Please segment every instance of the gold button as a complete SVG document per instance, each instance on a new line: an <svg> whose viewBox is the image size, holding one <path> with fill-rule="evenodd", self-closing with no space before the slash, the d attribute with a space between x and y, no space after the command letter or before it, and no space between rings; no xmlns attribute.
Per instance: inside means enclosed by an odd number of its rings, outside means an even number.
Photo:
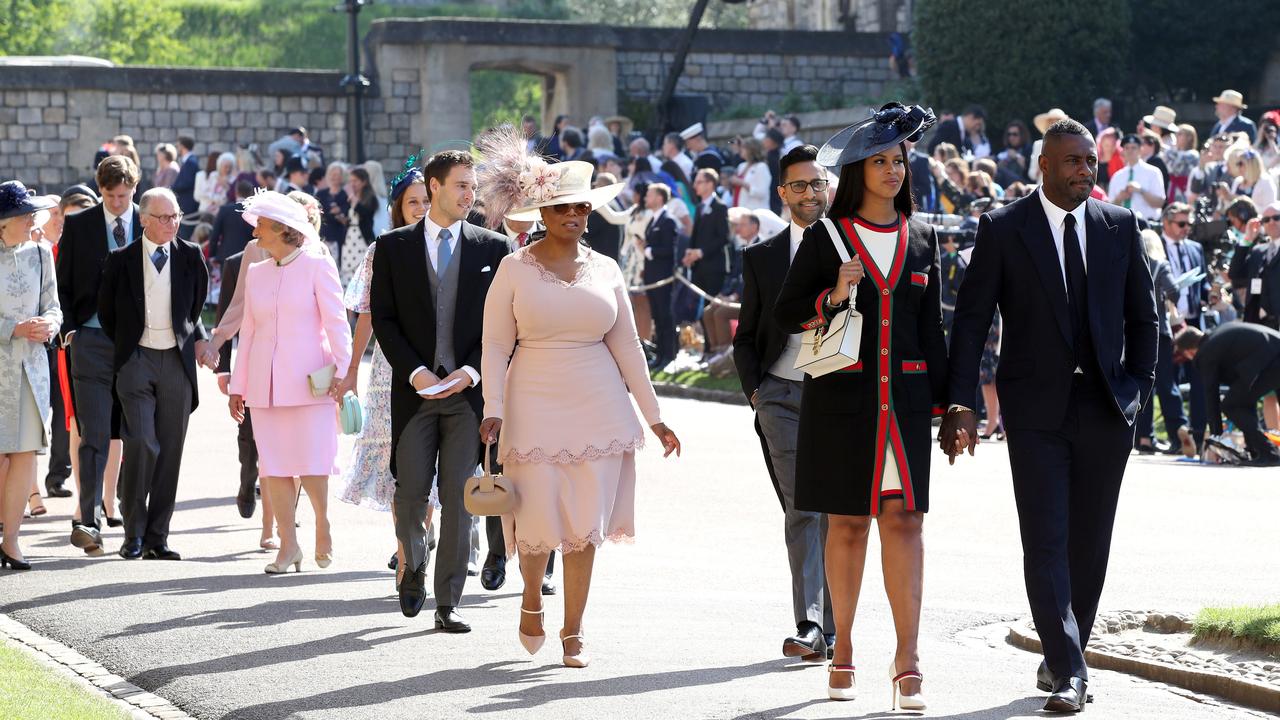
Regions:
<svg viewBox="0 0 1280 720"><path fill-rule="evenodd" d="M882 404L881 406L881 410L883 411L887 411L889 408L890 407L886 404Z"/></svg>
<svg viewBox="0 0 1280 720"><path fill-rule="evenodd" d="M882 292L883 295L888 296L890 293L891 292L887 289L882 290Z"/></svg>
<svg viewBox="0 0 1280 720"><path fill-rule="evenodd" d="M881 382L883 383L887 383L889 379L888 376L882 376L881 378Z"/></svg>
<svg viewBox="0 0 1280 720"><path fill-rule="evenodd" d="M889 351L888 350L887 348L883 348L881 351L882 356L883 355L887 355Z"/></svg>
<svg viewBox="0 0 1280 720"><path fill-rule="evenodd" d="M882 326L886 326L885 327L889 326L889 320L885 319L886 320L882 320Z"/></svg>

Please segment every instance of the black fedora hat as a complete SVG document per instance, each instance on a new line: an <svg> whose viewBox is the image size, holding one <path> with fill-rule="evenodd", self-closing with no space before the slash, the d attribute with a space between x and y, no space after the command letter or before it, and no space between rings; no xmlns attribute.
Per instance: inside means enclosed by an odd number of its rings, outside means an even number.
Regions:
<svg viewBox="0 0 1280 720"><path fill-rule="evenodd" d="M933 110L916 105L908 107L896 102L885 104L865 120L845 128L829 139L820 149L817 159L818 164L830 168L846 165L865 159L905 141L916 142L936 121Z"/></svg>
<svg viewBox="0 0 1280 720"><path fill-rule="evenodd" d="M0 183L0 219L6 219L35 213L56 207L56 203L42 196L37 196L34 191L28 189L20 181L14 180Z"/></svg>

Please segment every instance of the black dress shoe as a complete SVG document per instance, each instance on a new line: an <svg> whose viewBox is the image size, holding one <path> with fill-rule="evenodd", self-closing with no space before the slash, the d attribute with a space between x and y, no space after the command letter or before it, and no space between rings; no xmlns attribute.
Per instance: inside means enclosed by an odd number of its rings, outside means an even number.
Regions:
<svg viewBox="0 0 1280 720"><path fill-rule="evenodd" d="M242 481L236 498L237 509L241 517L245 519L252 518L256 508L256 498L255 494L256 482L256 477L248 481Z"/></svg>
<svg viewBox="0 0 1280 720"><path fill-rule="evenodd" d="M129 560L141 558L143 553L142 542L141 538L126 538L118 553L120 557Z"/></svg>
<svg viewBox="0 0 1280 720"><path fill-rule="evenodd" d="M826 659L829 661L833 660L835 645L836 643L834 634L824 634L824 638L827 644Z"/></svg>
<svg viewBox="0 0 1280 720"><path fill-rule="evenodd" d="M416 617L422 608L426 598L425 585L425 561L417 569L411 572L406 572L402 579L398 590L400 607L403 615L410 618Z"/></svg>
<svg viewBox="0 0 1280 720"><path fill-rule="evenodd" d="M166 545L160 545L143 550L143 559L154 560L180 561L182 559L179 553L171 549Z"/></svg>
<svg viewBox="0 0 1280 720"><path fill-rule="evenodd" d="M1042 661L1037 670L1037 681L1036 686L1040 691L1052 693L1057 684L1057 680L1047 666L1046 662ZM1092 703L1094 699L1092 694L1086 694L1086 702Z"/></svg>
<svg viewBox="0 0 1280 720"><path fill-rule="evenodd" d="M557 594L558 589L551 576L548 575L543 578L540 591L542 596L553 596Z"/></svg>
<svg viewBox="0 0 1280 720"><path fill-rule="evenodd" d="M1087 696L1087 683L1082 678L1070 677L1058 681L1043 708L1045 712L1064 713L1080 712L1084 710Z"/></svg>
<svg viewBox="0 0 1280 720"><path fill-rule="evenodd" d="M390 558L387 564L388 569L393 570L393 571L398 569L398 555L394 552L390 557Z"/></svg>
<svg viewBox="0 0 1280 720"><path fill-rule="evenodd" d="M101 536L99 528L94 525L88 525L72 520L72 531L70 537L70 541L72 545L83 550L88 555L97 557L103 554Z"/></svg>
<svg viewBox="0 0 1280 720"><path fill-rule="evenodd" d="M73 496L72 491L65 488L64 485L65 480L55 480L46 478L45 483L47 497L65 498Z"/></svg>
<svg viewBox="0 0 1280 720"><path fill-rule="evenodd" d="M1142 443L1140 442L1135 444L1135 448L1140 455L1152 455L1156 453L1156 449L1152 443Z"/></svg>
<svg viewBox="0 0 1280 720"><path fill-rule="evenodd" d="M499 555L489 554L483 566L481 573L481 584L484 589L491 591L495 591L501 588L505 584L506 576L505 568L506 562L506 558Z"/></svg>
<svg viewBox="0 0 1280 720"><path fill-rule="evenodd" d="M435 628L447 633L469 633L472 629L468 624L464 622L456 612L454 607L448 606L440 606L436 609L435 616Z"/></svg>
<svg viewBox="0 0 1280 720"><path fill-rule="evenodd" d="M827 643L820 626L811 622L802 622L797 627L796 635L786 638L783 644L783 656L788 657L798 657L807 662L820 662L826 659L827 651Z"/></svg>

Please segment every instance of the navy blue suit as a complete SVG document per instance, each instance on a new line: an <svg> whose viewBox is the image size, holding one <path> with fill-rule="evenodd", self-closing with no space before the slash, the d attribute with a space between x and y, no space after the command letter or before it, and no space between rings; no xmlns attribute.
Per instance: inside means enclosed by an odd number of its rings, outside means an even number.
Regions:
<svg viewBox="0 0 1280 720"><path fill-rule="evenodd" d="M676 257L677 229L675 220L664 211L661 216L651 221L646 230L646 259L643 272L643 280L646 285L670 278L674 273ZM646 291L654 324L654 341L657 347L657 361L664 365L675 358L677 350L677 338L672 306L673 286L669 284Z"/></svg>
<svg viewBox="0 0 1280 720"><path fill-rule="evenodd" d="M1187 301L1186 321L1188 325L1204 329L1202 309L1207 299L1211 281L1214 276L1207 263L1205 251L1199 242L1187 238L1177 244L1162 237L1174 279L1191 268L1205 275L1203 280L1182 290L1178 297L1185 297ZM1207 422L1207 415L1202 378L1197 366L1191 363L1185 363L1174 370L1179 382L1185 381L1189 386L1189 428L1198 445L1203 442Z"/></svg>
<svg viewBox="0 0 1280 720"><path fill-rule="evenodd" d="M179 207L184 215L190 215L199 211L199 204L194 197L194 193L196 177L199 171L199 161L194 153L190 153L181 164L178 175L171 187L178 201Z"/></svg>
<svg viewBox="0 0 1280 720"><path fill-rule="evenodd" d="M1209 137L1212 137L1224 133L1232 133L1243 132L1247 134L1251 145L1256 139L1257 130L1255 122L1241 115L1237 114L1232 121L1224 126L1220 121L1214 124Z"/></svg>
<svg viewBox="0 0 1280 720"><path fill-rule="evenodd" d="M1084 268L1076 308L1069 307L1068 292L1047 215L1038 192L980 217L974 252L958 295L950 346L950 392L952 404L971 406L978 382L979 363L997 305L1004 323L997 384L1005 426L1024 555L1024 575L1031 608L1048 667L1058 678L1088 678L1083 649L1087 644L1104 582L1116 505L1127 459L1132 448L1135 416L1150 394L1155 374L1158 328L1152 278L1133 212L1091 199L1086 200Z"/></svg>

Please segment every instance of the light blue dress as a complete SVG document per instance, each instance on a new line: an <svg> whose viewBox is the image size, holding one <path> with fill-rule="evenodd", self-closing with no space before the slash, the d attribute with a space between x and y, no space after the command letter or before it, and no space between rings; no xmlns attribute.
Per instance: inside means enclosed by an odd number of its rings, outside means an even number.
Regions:
<svg viewBox="0 0 1280 720"><path fill-rule="evenodd" d="M50 445L51 429L50 381L48 358L43 344L12 336L17 324L39 315L53 322L55 335L62 321L51 251L46 247L31 240L12 247L0 242L0 416L7 420L0 424L0 453L31 452L45 453Z"/></svg>

